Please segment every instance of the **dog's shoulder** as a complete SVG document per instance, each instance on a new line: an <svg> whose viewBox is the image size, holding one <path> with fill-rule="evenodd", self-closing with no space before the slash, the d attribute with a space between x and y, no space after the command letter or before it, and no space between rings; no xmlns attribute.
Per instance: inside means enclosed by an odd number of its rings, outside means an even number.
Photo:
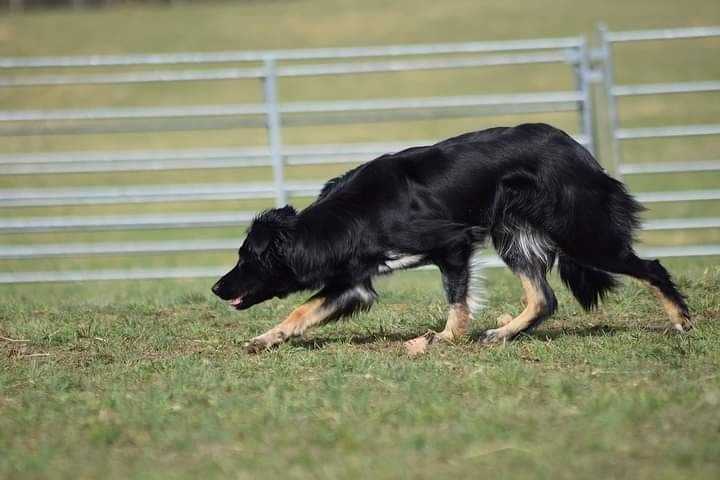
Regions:
<svg viewBox="0 0 720 480"><path fill-rule="evenodd" d="M384 154L370 161L357 166L340 175L330 179L323 186L317 200L321 200L327 197L332 193L340 190L351 181L357 177L364 176L369 176L376 180L380 177L388 181L388 176L392 171L400 168L403 163L403 159L416 157L432 147L420 146L418 147L412 147L399 152Z"/></svg>

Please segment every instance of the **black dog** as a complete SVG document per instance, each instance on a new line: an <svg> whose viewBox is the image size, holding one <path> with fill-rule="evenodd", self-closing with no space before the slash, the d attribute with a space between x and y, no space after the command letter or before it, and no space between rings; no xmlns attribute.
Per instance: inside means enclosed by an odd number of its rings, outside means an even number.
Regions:
<svg viewBox="0 0 720 480"><path fill-rule="evenodd" d="M667 270L657 261L638 258L632 248L633 234L638 227L637 213L643 209L619 182L607 175L588 151L562 131L544 124L526 124L511 128L503 127L469 133L429 146L411 148L398 153L384 155L327 182L317 200L298 214L291 206L262 212L253 222L240 249L238 264L212 287L213 292L239 310L269 299L304 290L321 290L276 327L246 343L247 351L260 351L303 333L307 328L370 307L377 295L371 283L373 276L430 263L440 268L451 311L443 332L424 336L425 345L437 339L449 341L464 334L477 301L473 295L473 280L478 266L473 263L474 254L491 240L499 256L521 280L528 306L518 317L502 316L496 329L485 331L484 341L490 343L509 339L535 326L554 312L558 303L546 277L557 257L561 279L585 309L592 309L617 282L612 274L625 274L647 282L659 296L676 330L690 329L690 316L683 295L677 290Z"/></svg>

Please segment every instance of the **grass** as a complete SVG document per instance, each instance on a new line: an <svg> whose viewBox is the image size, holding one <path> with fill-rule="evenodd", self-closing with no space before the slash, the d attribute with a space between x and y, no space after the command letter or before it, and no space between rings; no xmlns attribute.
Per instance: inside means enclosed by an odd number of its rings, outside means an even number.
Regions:
<svg viewBox="0 0 720 480"><path fill-rule="evenodd" d="M303 297L273 301L238 315L206 295L209 281L114 283L68 288L65 300L45 302L29 287L12 287L15 300L0 307L0 423L0 478L215 478L368 478L472 478L488 475L504 478L716 478L720 468L718 405L720 401L718 304L720 269L686 264L679 283L688 296L698 326L686 336L669 333L663 311L648 290L635 283L627 284L594 313L583 313L565 290L558 287L561 311L532 334L505 345L485 349L474 340L501 312L519 312L521 291L516 281L502 270L490 274L489 305L477 318L469 341L412 360L401 351L401 341L442 325L445 308L438 277L432 272L403 273L379 283L384 300L369 313L310 332L307 337L257 357L243 354L240 343L274 324Z"/></svg>

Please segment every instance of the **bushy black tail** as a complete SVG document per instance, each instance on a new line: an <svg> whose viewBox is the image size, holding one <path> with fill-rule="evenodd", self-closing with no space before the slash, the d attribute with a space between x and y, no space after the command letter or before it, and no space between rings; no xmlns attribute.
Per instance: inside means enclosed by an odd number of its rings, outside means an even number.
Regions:
<svg viewBox="0 0 720 480"><path fill-rule="evenodd" d="M606 294L617 286L618 282L613 275L607 272L579 264L566 255L560 254L558 262L559 264L559 274L565 286L569 288L582 307L586 310L591 310L603 299Z"/></svg>

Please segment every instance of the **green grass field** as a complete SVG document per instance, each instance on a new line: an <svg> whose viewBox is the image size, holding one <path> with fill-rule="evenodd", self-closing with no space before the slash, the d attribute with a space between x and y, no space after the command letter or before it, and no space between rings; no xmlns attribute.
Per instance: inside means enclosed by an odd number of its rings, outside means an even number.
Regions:
<svg viewBox="0 0 720 480"><path fill-rule="evenodd" d="M478 316L468 342L436 350L419 359L407 357L400 342L442 325L446 312L437 273L400 273L378 285L384 300L370 312L341 323L326 326L276 350L253 357L242 352L241 342L265 330L287 314L302 297L270 302L240 315L208 297L209 281L113 283L94 284L92 300L85 296L89 288L66 287L64 300L47 301L42 289L16 289L13 302L0 306L0 474L2 478L410 478L620 478L635 479L716 478L720 469L720 376L719 324L720 269L672 264L695 314L696 328L685 336L670 333L663 311L648 290L633 282L621 288L596 313L584 314L565 290L558 288L561 311L532 334L506 345L486 349L474 340L503 312L519 313L521 292L518 283L504 271L490 272L488 307Z"/></svg>
<svg viewBox="0 0 720 480"><path fill-rule="evenodd" d="M502 313L517 313L522 309L520 284L505 270L489 270L488 307L477 315L469 341L412 359L402 351L402 341L443 326L446 311L437 272L405 272L378 282L382 300L371 312L310 332L307 337L257 357L243 353L241 343L280 321L304 296L275 300L239 314L209 296L210 280L67 283L0 286L0 478L436 478L622 478L633 479L718 478L720 474L720 262L714 257L667 261L694 313L697 328L685 335L673 334L658 302L648 290L629 280L595 312L585 314L553 276L561 310L533 333L506 345L484 348L475 340ZM549 0L530 2L455 0L446 2L318 0L280 0L269 2L200 2L175 8L133 6L81 11L59 10L0 15L0 56L22 56L240 50L538 38L590 34L596 21L605 20L613 30L720 24L720 4L715 0L604 2ZM507 67L449 73L375 75L280 82L281 99L290 101L398 96L451 95L572 88L573 79L564 68ZM0 110L244 103L260 100L258 84L240 81L105 87L0 88ZM267 139L262 129L151 134L0 137L0 153L113 149L157 149L263 145ZM497 124L546 121L577 132L575 115L545 114L285 129L287 144L436 139ZM720 79L719 40L630 45L617 49L618 82L625 83ZM106 174L0 175L0 188L223 182L270 180L270 170L261 168ZM230 267L235 253L210 253L0 260L0 271L209 266ZM623 126L719 123L720 93L636 98L619 104ZM0 244L238 238L244 228L18 234L0 234ZM250 201L1 209L0 217L254 210L270 204ZM718 159L720 135L700 138L629 142L624 148L627 161L644 162ZM720 172L628 177L631 191L718 189ZM720 201L658 204L644 218L720 217ZM720 242L720 230L643 233L645 246ZM289 168L290 178L326 179L348 167Z"/></svg>

